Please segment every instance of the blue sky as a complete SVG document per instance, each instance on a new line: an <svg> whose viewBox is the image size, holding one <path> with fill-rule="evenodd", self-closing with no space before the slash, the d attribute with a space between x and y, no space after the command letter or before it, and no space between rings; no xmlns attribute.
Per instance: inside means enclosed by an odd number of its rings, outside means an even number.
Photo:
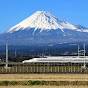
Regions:
<svg viewBox="0 0 88 88"><path fill-rule="evenodd" d="M47 11L51 13L59 18L60 18L69 22L73 24L78 25L80 24L88 28L88 0L0 0L0 32L3 32L9 29L20 22L28 17L37 11Z"/></svg>

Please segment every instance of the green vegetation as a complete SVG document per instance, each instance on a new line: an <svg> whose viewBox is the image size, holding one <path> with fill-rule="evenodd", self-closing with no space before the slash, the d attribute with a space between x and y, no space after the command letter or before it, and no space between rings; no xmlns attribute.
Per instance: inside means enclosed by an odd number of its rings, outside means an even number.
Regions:
<svg viewBox="0 0 88 88"><path fill-rule="evenodd" d="M40 85L52 85L61 86L72 85L81 86L79 85L84 85L88 86L88 81L33 81L29 80L31 81L2 81L0 82L0 86L6 86L10 85L8 86L13 85L22 85L27 86Z"/></svg>
<svg viewBox="0 0 88 88"><path fill-rule="evenodd" d="M8 85L9 83L9 81L3 81L2 80L1 85Z"/></svg>
<svg viewBox="0 0 88 88"><path fill-rule="evenodd" d="M29 85L44 85L45 83L45 81L29 81Z"/></svg>
<svg viewBox="0 0 88 88"><path fill-rule="evenodd" d="M19 83L16 81L2 81L1 80L0 85L17 85Z"/></svg>
<svg viewBox="0 0 88 88"><path fill-rule="evenodd" d="M11 81L10 80L9 85L17 85L19 83L16 81Z"/></svg>

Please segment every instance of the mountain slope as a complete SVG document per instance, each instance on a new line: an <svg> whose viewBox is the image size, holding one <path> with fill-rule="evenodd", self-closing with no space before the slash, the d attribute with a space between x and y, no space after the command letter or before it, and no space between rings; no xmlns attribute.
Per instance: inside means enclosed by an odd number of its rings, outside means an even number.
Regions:
<svg viewBox="0 0 88 88"><path fill-rule="evenodd" d="M48 30L52 29L56 30L57 29L63 29L61 30L65 29L69 29L73 30L82 31L80 30L74 25L70 24L70 23L58 18L54 16L48 12L44 11L38 11L31 16L26 19L18 24L7 31L8 32L13 33L11 32L17 31L21 29L23 30L32 28L36 29L33 31L37 31L35 30L40 29L42 30L40 32L44 30Z"/></svg>
<svg viewBox="0 0 88 88"><path fill-rule="evenodd" d="M26 45L41 44L58 43L66 42L83 41L87 41L88 29L80 25L74 25L68 22L54 16L50 13L45 11L38 11L32 15L18 24L13 27L5 32L1 34L0 35L0 44L6 43L13 44Z"/></svg>

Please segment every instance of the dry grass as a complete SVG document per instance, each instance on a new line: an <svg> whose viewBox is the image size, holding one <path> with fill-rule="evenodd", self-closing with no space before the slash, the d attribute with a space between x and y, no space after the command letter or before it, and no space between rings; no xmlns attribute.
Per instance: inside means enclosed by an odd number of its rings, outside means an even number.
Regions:
<svg viewBox="0 0 88 88"><path fill-rule="evenodd" d="M37 80L41 81L39 80L50 81L88 81L88 74L0 74L0 81L7 81L5 80L10 81L23 81L34 80L32 81Z"/></svg>
<svg viewBox="0 0 88 88"><path fill-rule="evenodd" d="M32 81L36 80L43 81L41 80L48 81L85 81L83 82L88 81L88 74L0 74L0 81L7 81L5 80L10 81L27 81L32 80ZM84 85L78 86L74 85L76 86L72 85L71 87L71 85L63 86L53 86L49 85L45 86L47 85L41 86L37 86L39 85L34 86L36 85L32 86L21 86L17 85L19 86L0 86L0 88L88 88L88 86L82 86Z"/></svg>
<svg viewBox="0 0 88 88"><path fill-rule="evenodd" d="M88 88L88 86L0 86L0 88Z"/></svg>

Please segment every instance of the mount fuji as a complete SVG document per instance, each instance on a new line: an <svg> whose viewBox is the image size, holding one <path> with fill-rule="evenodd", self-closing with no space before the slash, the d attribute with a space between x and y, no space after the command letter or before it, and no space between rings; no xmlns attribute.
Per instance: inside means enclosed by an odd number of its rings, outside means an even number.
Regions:
<svg viewBox="0 0 88 88"><path fill-rule="evenodd" d="M88 40L88 29L80 25L74 25L66 21L56 17L50 13L45 11L38 11L36 12L32 15L26 19L21 22L10 29L0 34L0 44L5 44L7 43L11 45L28 45L45 44L54 44L68 42L81 42L79 41L83 42L87 42Z"/></svg>

